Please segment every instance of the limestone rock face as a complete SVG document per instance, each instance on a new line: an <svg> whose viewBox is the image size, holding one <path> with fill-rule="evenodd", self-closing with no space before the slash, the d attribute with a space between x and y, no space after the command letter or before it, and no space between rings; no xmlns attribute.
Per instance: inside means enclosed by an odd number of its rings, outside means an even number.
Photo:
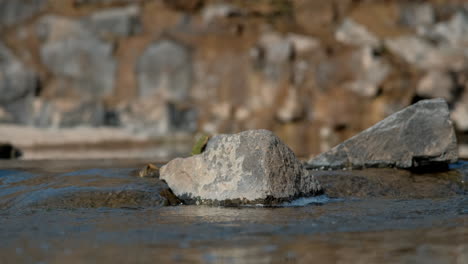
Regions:
<svg viewBox="0 0 468 264"><path fill-rule="evenodd" d="M272 132L265 130L253 130L231 135L218 135L211 138L204 153L187 158L176 158L161 168L161 179L165 180L177 196L187 202L202 201L207 201L219 202L236 200L240 203L273 203L277 201L289 200L296 197L317 194L321 189L315 178L306 171L290 149L284 144Z"/></svg>
<svg viewBox="0 0 468 264"><path fill-rule="evenodd" d="M386 167L413 168L443 163L455 162L458 158L456 136L450 119L447 103L442 99L433 99L420 101L390 116L368 129L309 161L308 168L339 168Z"/></svg>

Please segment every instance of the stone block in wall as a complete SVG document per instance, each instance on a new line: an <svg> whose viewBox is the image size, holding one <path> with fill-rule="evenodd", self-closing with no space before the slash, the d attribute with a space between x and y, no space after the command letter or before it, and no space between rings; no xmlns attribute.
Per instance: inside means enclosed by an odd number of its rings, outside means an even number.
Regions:
<svg viewBox="0 0 468 264"><path fill-rule="evenodd" d="M359 24L350 18L346 18L337 29L335 33L335 37L337 40L346 44L357 46L370 46L375 47L380 45L380 40L363 25Z"/></svg>
<svg viewBox="0 0 468 264"><path fill-rule="evenodd" d="M114 83L116 67L116 61L113 55L113 45L100 39L92 32L76 21L68 18L55 16L46 16L41 19L38 24L38 34L42 42L40 46L40 57L41 61L52 74L58 80L57 94L70 94L70 89L81 97L98 98L112 93L114 87Z"/></svg>
<svg viewBox="0 0 468 264"><path fill-rule="evenodd" d="M119 8L104 9L106 10L96 12L82 19L82 23L86 28L91 30L100 36L105 37L111 36L126 37L136 34L141 31L141 24L139 16L140 14L140 10L139 6L135 5Z"/></svg>
<svg viewBox="0 0 468 264"><path fill-rule="evenodd" d="M138 83L138 93L140 98L144 98L154 96L162 97L172 101L183 101L188 98L192 84L192 59L190 49L184 45L172 40L163 39L150 44L142 54L138 60L136 67L136 72Z"/></svg>
<svg viewBox="0 0 468 264"><path fill-rule="evenodd" d="M9 117L7 121L23 124L28 124L32 123L31 114L32 109L31 106L38 82L36 73L28 68L4 45L0 42L0 107L7 113Z"/></svg>
<svg viewBox="0 0 468 264"><path fill-rule="evenodd" d="M416 91L417 95L423 98L443 98L448 102L452 102L454 98L456 90L456 84L453 78L450 73L444 71L430 70L419 80Z"/></svg>
<svg viewBox="0 0 468 264"><path fill-rule="evenodd" d="M18 24L32 17L40 12L45 9L48 0L0 0L0 29Z"/></svg>
<svg viewBox="0 0 468 264"><path fill-rule="evenodd" d="M197 112L195 108L191 106L167 101L162 98L156 98L149 98L139 99L120 106L117 111L121 124L126 128L136 133L152 137L166 136L174 132L187 132L191 133L197 131Z"/></svg>

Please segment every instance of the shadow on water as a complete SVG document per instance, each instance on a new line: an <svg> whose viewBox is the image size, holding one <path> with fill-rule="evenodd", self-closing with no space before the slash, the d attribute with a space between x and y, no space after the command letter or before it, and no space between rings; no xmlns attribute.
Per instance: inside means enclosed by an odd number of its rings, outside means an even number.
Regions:
<svg viewBox="0 0 468 264"><path fill-rule="evenodd" d="M351 262L378 263L465 263L468 258L468 200L466 196L466 181L465 164L455 164L449 172L419 175L407 171L389 170L337 171L316 173L326 189L327 195L300 199L278 207L255 206L235 208L200 206L165 206L159 191L165 188L158 179L135 177L135 168L141 167L146 161L116 161L99 163L91 162L49 163L17 163L13 166L0 164L13 169L0 169L0 263L72 263L95 262L105 263L124 262L152 263L156 262L209 263L229 262L254 263L308 263L319 260L323 263Z"/></svg>

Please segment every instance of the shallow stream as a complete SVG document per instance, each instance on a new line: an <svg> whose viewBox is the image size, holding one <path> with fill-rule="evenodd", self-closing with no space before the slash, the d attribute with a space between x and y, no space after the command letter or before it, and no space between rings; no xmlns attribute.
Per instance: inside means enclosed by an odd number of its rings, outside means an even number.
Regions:
<svg viewBox="0 0 468 264"><path fill-rule="evenodd" d="M381 170L322 172L317 176L328 190L324 196L298 200L278 207L253 206L237 208L198 206L164 206L159 195L152 192L161 188L157 180L136 177L133 172L148 162L143 160L102 160L96 161L8 161L0 162L0 263L159 263L166 262L189 263L372 263L468 263L468 201L466 193L466 176L463 171L464 165L454 166L455 171L420 175L398 170Z"/></svg>

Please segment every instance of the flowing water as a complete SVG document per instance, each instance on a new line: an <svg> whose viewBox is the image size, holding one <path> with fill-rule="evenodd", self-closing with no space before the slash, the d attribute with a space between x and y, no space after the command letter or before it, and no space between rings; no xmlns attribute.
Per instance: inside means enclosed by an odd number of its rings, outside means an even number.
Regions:
<svg viewBox="0 0 468 264"><path fill-rule="evenodd" d="M454 166L451 172L427 174L414 174L406 171L382 170L323 172L317 176L329 191L323 196L299 199L276 207L252 206L237 208L200 206L164 206L157 192L161 188L159 180L135 177L135 170L147 162L142 160L101 160L95 161L10 161L0 162L0 263L164 263L168 262L187 263L433 263L468 263L468 201L466 193L466 176L463 171L464 165Z"/></svg>

